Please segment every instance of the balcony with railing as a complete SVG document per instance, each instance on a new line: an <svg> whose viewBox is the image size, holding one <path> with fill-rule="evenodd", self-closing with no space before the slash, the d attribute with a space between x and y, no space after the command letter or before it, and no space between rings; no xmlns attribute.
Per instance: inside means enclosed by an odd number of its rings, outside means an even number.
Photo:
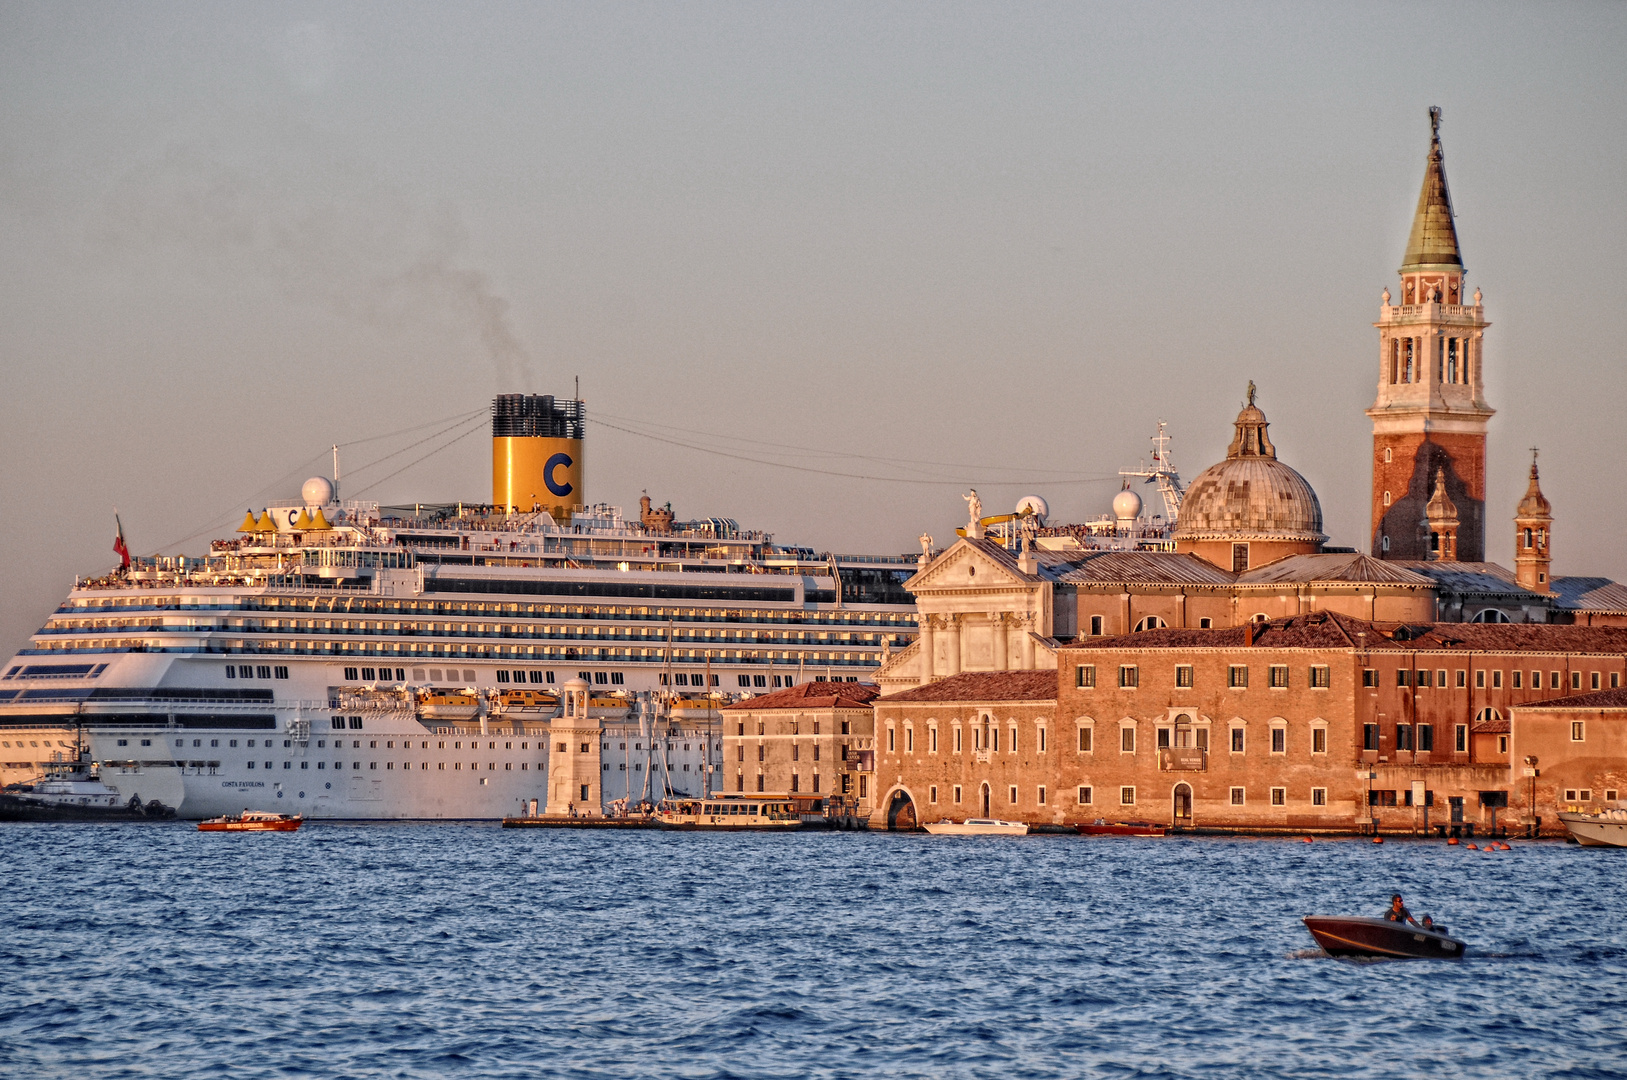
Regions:
<svg viewBox="0 0 1627 1080"><path fill-rule="evenodd" d="M1428 303L1405 305L1387 305L1381 308L1380 322L1386 324L1422 322L1445 322L1475 324L1483 323L1483 307L1478 305L1464 305Z"/></svg>

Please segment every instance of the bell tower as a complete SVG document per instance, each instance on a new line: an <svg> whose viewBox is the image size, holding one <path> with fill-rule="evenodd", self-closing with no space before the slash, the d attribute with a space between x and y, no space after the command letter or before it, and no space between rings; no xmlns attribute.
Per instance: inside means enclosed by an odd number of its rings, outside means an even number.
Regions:
<svg viewBox="0 0 1627 1080"><path fill-rule="evenodd" d="M1533 448L1533 456L1529 477L1528 490L1518 505L1515 518L1516 532L1515 559L1517 584L1540 593L1552 592L1550 576L1552 516L1551 505L1540 490L1537 462L1537 451Z"/></svg>
<svg viewBox="0 0 1627 1080"><path fill-rule="evenodd" d="M1389 289L1384 290L1377 328L1381 331L1377 401L1366 413L1373 420L1372 554L1386 560L1424 560L1432 557L1429 503L1439 481L1443 499L1457 511L1456 559L1479 562L1485 559L1486 426L1494 413L1483 398L1482 350L1486 323L1478 289L1470 302L1463 296L1465 272L1458 246L1439 133L1441 110L1430 108L1432 136L1423 182L1400 274L1401 303L1393 304Z"/></svg>

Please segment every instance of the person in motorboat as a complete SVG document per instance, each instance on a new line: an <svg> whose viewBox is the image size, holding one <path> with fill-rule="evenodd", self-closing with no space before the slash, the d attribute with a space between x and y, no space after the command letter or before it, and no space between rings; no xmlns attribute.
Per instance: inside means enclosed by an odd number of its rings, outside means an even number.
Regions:
<svg viewBox="0 0 1627 1080"><path fill-rule="evenodd" d="M1409 923L1415 926L1419 925L1410 912L1404 905L1402 896L1398 894L1393 894L1390 908L1385 912L1383 916L1387 921Z"/></svg>

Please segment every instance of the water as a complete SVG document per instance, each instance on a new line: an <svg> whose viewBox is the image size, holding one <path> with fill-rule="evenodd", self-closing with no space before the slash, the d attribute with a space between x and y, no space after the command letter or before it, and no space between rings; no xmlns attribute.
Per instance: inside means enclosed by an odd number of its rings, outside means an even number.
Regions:
<svg viewBox="0 0 1627 1080"><path fill-rule="evenodd" d="M1021 839L852 834L780 836L498 830L484 825L308 826L296 834L200 834L186 824L0 827L0 1075L7 1077L850 1077L856 1075L1062 1077L1616 1077L1627 1073L1627 931L1620 890L1627 854L1546 842L1489 855L1437 843L1043 837ZM1321 957L1297 919L1309 912L1378 913L1395 889L1470 941L1466 961L1350 963Z"/></svg>

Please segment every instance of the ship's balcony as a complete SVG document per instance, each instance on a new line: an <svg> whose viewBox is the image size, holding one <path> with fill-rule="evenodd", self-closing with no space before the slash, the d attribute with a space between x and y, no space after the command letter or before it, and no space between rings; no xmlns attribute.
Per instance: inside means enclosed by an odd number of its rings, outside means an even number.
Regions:
<svg viewBox="0 0 1627 1080"><path fill-rule="evenodd" d="M1421 322L1441 322L1468 325L1479 325L1483 323L1483 307L1475 305L1434 304L1388 305L1381 308L1380 323L1384 325Z"/></svg>

